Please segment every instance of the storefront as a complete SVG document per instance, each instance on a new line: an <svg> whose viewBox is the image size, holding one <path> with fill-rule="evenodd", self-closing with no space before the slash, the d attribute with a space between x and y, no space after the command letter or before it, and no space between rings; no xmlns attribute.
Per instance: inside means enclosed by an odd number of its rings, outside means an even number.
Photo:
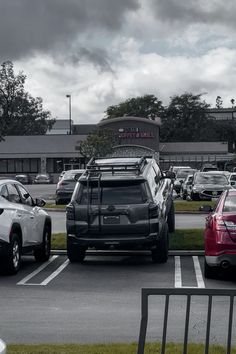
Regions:
<svg viewBox="0 0 236 354"><path fill-rule="evenodd" d="M155 156L158 161L159 157L159 140L160 120L158 117L155 121L145 118L124 116L126 117L122 117L102 120L98 125L98 129L108 130L112 131L112 134L114 134L115 142L114 151L112 152L112 156L121 156L119 157L128 156L139 156L146 155Z"/></svg>

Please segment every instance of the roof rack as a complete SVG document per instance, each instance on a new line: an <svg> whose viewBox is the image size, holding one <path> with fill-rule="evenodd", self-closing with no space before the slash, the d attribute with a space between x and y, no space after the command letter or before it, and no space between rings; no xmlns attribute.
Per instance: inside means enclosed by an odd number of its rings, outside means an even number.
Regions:
<svg viewBox="0 0 236 354"><path fill-rule="evenodd" d="M133 162L123 162L118 164L116 163L110 163L100 164L96 162L100 160L107 159L105 158L95 158L93 157L88 163L86 167L86 173L92 175L90 174L95 174L101 172L112 172L112 174L116 173L117 172L133 172L140 173L142 169L145 165L147 163L146 156L141 156L137 161ZM116 160L118 158L116 157L112 158L107 158Z"/></svg>

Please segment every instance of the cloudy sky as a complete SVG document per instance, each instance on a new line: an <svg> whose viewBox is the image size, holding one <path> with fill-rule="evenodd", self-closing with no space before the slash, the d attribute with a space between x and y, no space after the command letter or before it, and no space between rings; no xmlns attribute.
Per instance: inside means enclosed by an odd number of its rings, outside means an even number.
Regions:
<svg viewBox="0 0 236 354"><path fill-rule="evenodd" d="M109 105L115 105L126 99L147 94L154 94L167 105L171 96L185 92L204 93L204 99L214 107L217 95L222 96L224 107L230 107L232 98L236 99L236 0L229 0L83 0L0 0L0 62L7 60L13 61L16 73L22 71L27 75L26 88L33 96L43 97L44 108L51 110L52 116L59 119L68 118L68 102L67 93L72 95L72 118L75 123L96 123L104 117L104 112Z"/></svg>

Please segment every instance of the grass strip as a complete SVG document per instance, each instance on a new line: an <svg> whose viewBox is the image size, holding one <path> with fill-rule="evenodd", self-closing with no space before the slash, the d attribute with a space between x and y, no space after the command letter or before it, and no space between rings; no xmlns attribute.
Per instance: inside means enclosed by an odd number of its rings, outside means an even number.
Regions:
<svg viewBox="0 0 236 354"><path fill-rule="evenodd" d="M52 344L34 345L7 345L7 354L137 354L137 343L131 343L129 344L90 344L86 345L78 344L61 344L56 345ZM182 354L183 350L183 344L167 343L165 354ZM192 343L188 345L188 354L200 354L204 353L204 344L199 344ZM160 354L160 343L147 343L145 347L145 354ZM217 345L211 345L209 353L214 354L223 354L227 351L223 346ZM234 346L231 351L231 354L236 354L236 349Z"/></svg>
<svg viewBox="0 0 236 354"><path fill-rule="evenodd" d="M169 238L170 244L169 246L170 250L203 250L204 248L203 231L202 229L179 229L174 232L175 233L170 234ZM66 248L66 235L67 234L63 233L52 234L52 249L63 250L67 249Z"/></svg>
<svg viewBox="0 0 236 354"><path fill-rule="evenodd" d="M204 246L203 229L179 229L169 235L169 249L172 250L204 250Z"/></svg>
<svg viewBox="0 0 236 354"><path fill-rule="evenodd" d="M44 208L49 209L60 209L65 210L66 206L67 205L57 205L54 203L46 203L44 207Z"/></svg>
<svg viewBox="0 0 236 354"><path fill-rule="evenodd" d="M174 203L175 207L175 211L180 212L199 212L199 208L202 206L207 205L211 205L209 206L214 207L216 203L216 201L191 201L175 200Z"/></svg>

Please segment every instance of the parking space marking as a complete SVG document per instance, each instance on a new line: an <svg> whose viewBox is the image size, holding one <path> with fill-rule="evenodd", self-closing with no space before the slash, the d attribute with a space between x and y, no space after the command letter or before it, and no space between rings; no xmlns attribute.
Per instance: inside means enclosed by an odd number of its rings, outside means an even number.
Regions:
<svg viewBox="0 0 236 354"><path fill-rule="evenodd" d="M182 286L182 280L181 269L180 256L175 256L175 288L181 288Z"/></svg>
<svg viewBox="0 0 236 354"><path fill-rule="evenodd" d="M34 271L17 283L17 285L39 285L37 284L33 284L27 283L27 281L34 277L36 275L49 265L49 264L57 258L58 258L58 255L55 255L53 256L46 262L39 267Z"/></svg>
<svg viewBox="0 0 236 354"><path fill-rule="evenodd" d="M66 268L69 262L69 259L67 259L60 267L44 280L42 283L38 284L39 285L45 286L46 285L60 273L62 272L62 270Z"/></svg>
<svg viewBox="0 0 236 354"><path fill-rule="evenodd" d="M192 256L194 267L197 283L198 286L196 287L192 287L191 285L191 288L205 288L205 284L203 278L199 261L198 256ZM175 288L183 288L188 287L189 289L189 286L183 286L182 284L182 280L181 265L180 256L175 256Z"/></svg>
<svg viewBox="0 0 236 354"><path fill-rule="evenodd" d="M205 288L205 284L203 278L201 270L198 256L193 256L194 267L195 269L196 276L198 287L199 288Z"/></svg>

